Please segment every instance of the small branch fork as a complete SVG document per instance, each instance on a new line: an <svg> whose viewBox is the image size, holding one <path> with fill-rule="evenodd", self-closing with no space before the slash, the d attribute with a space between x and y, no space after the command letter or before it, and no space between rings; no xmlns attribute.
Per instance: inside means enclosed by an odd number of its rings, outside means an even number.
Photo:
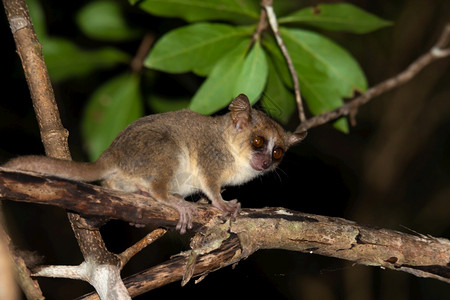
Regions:
<svg viewBox="0 0 450 300"><path fill-rule="evenodd" d="M35 270L34 276L38 276L58 278L78 279L90 282L92 281L92 270L95 268L99 268L110 269L116 276L114 269L109 267L108 265L104 265L98 266L98 263L87 260L77 266L65 266L61 265L55 266L42 266ZM148 234L138 242L120 254L118 256L121 262L121 268L135 255L152 243L164 235L167 231L166 229L158 228ZM99 282L96 284L103 284L105 283ZM120 279L120 275L118 272L117 275Z"/></svg>
<svg viewBox="0 0 450 300"><path fill-rule="evenodd" d="M261 0L262 9L258 26L253 38L254 41L259 38L262 31L267 27L266 18L267 18L275 38L288 66L294 86L294 90L300 123L295 132L304 132L311 128L319 126L344 116L349 116L352 125L356 124L355 119L358 109L362 105L367 103L373 98L391 90L409 81L415 76L425 67L436 60L450 56L450 24L446 25L440 37L435 45L431 48L429 52L423 55L411 64L407 69L395 76L384 81L369 89L364 93L338 108L334 110L306 119L298 80L298 76L289 53L286 47L279 30L276 16L272 6L273 0Z"/></svg>
<svg viewBox="0 0 450 300"><path fill-rule="evenodd" d="M367 103L373 98L391 90L409 81L415 76L424 68L436 60L450 56L450 23L445 26L445 27L440 37L435 45L428 52L421 56L412 63L402 72L370 88L364 93L338 108L332 111L317 115L301 123L295 131L305 131L311 128L319 126L343 116L350 116L352 123L355 123L354 119L360 106Z"/></svg>

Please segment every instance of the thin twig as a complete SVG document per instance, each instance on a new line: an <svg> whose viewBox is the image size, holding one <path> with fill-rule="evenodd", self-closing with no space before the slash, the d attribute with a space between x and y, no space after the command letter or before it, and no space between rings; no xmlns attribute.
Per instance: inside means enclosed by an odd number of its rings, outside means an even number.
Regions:
<svg viewBox="0 0 450 300"><path fill-rule="evenodd" d="M27 299L46 299L43 295L42 291L37 280L32 279L31 276L32 275L25 262L21 257L17 256L13 256L14 263L14 267L18 283L23 293L26 295Z"/></svg>
<svg viewBox="0 0 450 300"><path fill-rule="evenodd" d="M35 272L33 276L49 277L54 278L60 278L77 279L85 281L89 281L88 268L88 263L84 262L78 266L64 265L41 266L36 268Z"/></svg>
<svg viewBox="0 0 450 300"><path fill-rule="evenodd" d="M175 255L167 261L133 275L124 279L124 282L131 296L134 297L182 279L185 272L185 267L188 261L187 257L183 255ZM237 236L232 236L231 238L223 242L220 248L216 251L200 256L196 263L195 267L194 276L199 276L203 277L212 272L231 264L237 263L240 259L239 254L241 250L239 240ZM98 296L94 293L89 293L76 300L99 300Z"/></svg>
<svg viewBox="0 0 450 300"><path fill-rule="evenodd" d="M425 67L436 60L450 56L450 47L445 48L450 42L450 24L447 24L436 44L425 54L421 56L408 66L404 71L376 85L369 89L363 94L355 98L349 102L334 110L313 117L303 122L297 127L296 132L302 132L314 127L319 126L343 116L349 116L353 118L357 112L358 107L365 104L373 98L391 90L409 81L421 71Z"/></svg>
<svg viewBox="0 0 450 300"><path fill-rule="evenodd" d="M450 23L444 27L443 33L442 33L434 47L435 48L442 49L446 47L450 42ZM448 49L447 50L448 52Z"/></svg>
<svg viewBox="0 0 450 300"><path fill-rule="evenodd" d="M263 8L261 8L260 16L257 28L255 30L252 37L251 45L253 45L255 42L260 40L262 32L267 28L267 14L265 9Z"/></svg>
<svg viewBox="0 0 450 300"><path fill-rule="evenodd" d="M153 34L149 33L148 33L146 34L145 34L139 46L135 56L133 58L130 65L133 72L137 73L141 72L141 71L143 67L143 63L148 53L154 42L155 38Z"/></svg>
<svg viewBox="0 0 450 300"><path fill-rule="evenodd" d="M263 0L262 5L267 14L268 21L278 44L287 63L292 79L294 87L295 98L297 103L299 118L302 125L306 120L301 96L300 87L298 80L298 76L293 64L292 60L280 33L276 16L272 6L272 0Z"/></svg>
<svg viewBox="0 0 450 300"><path fill-rule="evenodd" d="M122 266L124 266L131 258L142 250L149 245L164 235L167 231L167 229L159 228L149 233L143 238L138 242L132 246L128 248L119 255L119 257L121 261Z"/></svg>

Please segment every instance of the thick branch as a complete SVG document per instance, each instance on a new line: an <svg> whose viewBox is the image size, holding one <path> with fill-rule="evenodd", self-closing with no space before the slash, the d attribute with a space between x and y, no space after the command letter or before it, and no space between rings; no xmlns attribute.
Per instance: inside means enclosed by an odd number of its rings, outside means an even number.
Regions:
<svg viewBox="0 0 450 300"><path fill-rule="evenodd" d="M50 266L41 268L34 276L42 276L56 278L64 278L84 280L90 282L95 287L99 295L95 294L98 300L100 294L100 299L116 299L120 298L123 292L123 283L120 276L120 270L113 265L107 264L99 264L95 261L86 260L80 266ZM128 298L128 295L126 289L125 291Z"/></svg>
<svg viewBox="0 0 450 300"><path fill-rule="evenodd" d="M447 264L450 258L450 241L446 239L440 239L422 236L415 236L392 230L370 228L343 219L307 214L288 210L281 208L266 208L264 209L246 209L231 226L230 231L235 234L223 242L219 248L198 257L196 262L194 276L204 276L223 267L235 264L244 256L251 254L259 249L283 249L312 254L316 254L348 260L360 264L407 272L420 277L431 277L450 283L450 268ZM164 263L124 279L125 284L131 296L135 296L151 290L182 279L185 272L185 267L189 260L189 256L177 256ZM99 299L95 294L89 294L79 299Z"/></svg>
<svg viewBox="0 0 450 300"><path fill-rule="evenodd" d="M239 236L239 247L243 253L229 261L222 261L222 266L233 263L259 249L283 249L324 255L353 261L357 263L408 272L418 276L436 278L450 283L450 268L447 264L450 260L450 241L445 239L411 235L392 230L369 228L344 219L320 216L273 208L266 209L245 209L227 231ZM46 178L0 169L0 198L53 205L76 211L83 215L94 215L123 220L129 222L147 224L157 224L165 226L176 226L178 214L174 209L149 197L105 189L97 186L54 178ZM210 206L199 205L199 213L194 220L196 227L208 224L219 212ZM196 265L194 275L199 273Z"/></svg>
<svg viewBox="0 0 450 300"><path fill-rule="evenodd" d="M276 248L318 254L353 261L359 264L374 266L407 272L422 277L431 277L450 283L450 243L448 239L423 236L416 236L388 229L370 228L345 219L307 214L282 209L269 208L265 209L250 209L245 217L237 220L231 227L231 231L239 235L241 240L249 241L248 250L243 250L251 253L258 249L272 249Z"/></svg>
<svg viewBox="0 0 450 300"><path fill-rule="evenodd" d="M67 143L68 133L66 129L62 126L51 83L42 53L42 46L36 36L28 11L25 1L21 0L3 0L3 2L14 39L16 44L17 52L20 57L32 99L36 115L39 125L42 139L46 153L50 156L65 159L70 158L70 154L68 150Z"/></svg>
<svg viewBox="0 0 450 300"><path fill-rule="evenodd" d="M50 79L42 53L42 47L37 37L32 24L25 1L21 0L2 0L16 45L17 51L21 59L26 79L29 87L34 108L40 129L41 138L47 155L53 157L64 159L71 159L67 141L68 131L62 126ZM109 298L108 293L116 299L129 299L120 279L119 273L120 259L107 250L99 231L87 224L86 220L77 215L69 213L68 217L85 260L94 260L99 264L109 264L117 269L108 277L116 277L117 286L115 290L96 280L96 275L93 271L90 282L97 290L107 288L102 291L105 299ZM117 287L122 288L121 292L117 292Z"/></svg>
<svg viewBox="0 0 450 300"><path fill-rule="evenodd" d="M23 202L29 202L57 206L72 211L78 212L84 216L102 216L113 219L120 219L131 223L144 224L153 224L174 227L178 222L179 216L177 210L152 198L141 195L103 188L99 186L78 182L66 180L54 177L43 177L36 174L23 172L17 172L0 168L0 198ZM198 217L194 221L194 226L199 227L204 220L208 220L217 215L219 211L215 209L207 209L208 206L203 205L199 205Z"/></svg>
<svg viewBox="0 0 450 300"><path fill-rule="evenodd" d="M124 282L128 290L129 294L133 297L137 296L157 288L182 279L184 275L187 263L189 258L185 256L175 256L170 260L124 279ZM212 252L199 257L196 263L195 268L194 276L206 276L207 274L224 267L238 262L240 258L241 249L238 236L234 236L223 242L220 248ZM90 300L99 299L95 293L91 293L79 298L79 300ZM202 277L196 282L199 282Z"/></svg>

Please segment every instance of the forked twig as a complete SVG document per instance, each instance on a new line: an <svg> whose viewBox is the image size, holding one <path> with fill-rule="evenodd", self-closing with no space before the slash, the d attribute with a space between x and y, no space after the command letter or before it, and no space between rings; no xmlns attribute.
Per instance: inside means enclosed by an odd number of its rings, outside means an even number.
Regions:
<svg viewBox="0 0 450 300"><path fill-rule="evenodd" d="M358 107L365 104L373 98L391 90L409 81L421 71L425 67L436 60L450 56L450 28L450 23L445 26L445 27L440 37L434 46L429 51L418 58L403 71L396 75L374 86L361 95L355 98L349 102L334 110L321 114L315 116L303 122L297 127L296 131L299 132L305 131L311 128L319 126L343 116L350 116L352 119L356 115Z"/></svg>
<svg viewBox="0 0 450 300"><path fill-rule="evenodd" d="M297 127L296 132L304 132L311 128L319 126L334 120L343 116L349 116L352 124L355 124L354 119L357 113L358 107L365 104L373 98L393 89L409 81L421 71L425 67L436 60L450 56L450 47L448 47L450 42L450 24L447 24L437 42L428 52L417 59L404 71L380 83L369 89L363 94L355 98L349 102L331 111L317 115L311 118L306 119L303 106L298 79L298 76L289 53L283 40L278 27L277 19L272 6L273 0L262 0L261 4L266 15L269 23L279 47L287 63L290 72L294 87L295 98L297 103L300 125ZM255 34L260 33L258 29ZM263 17L263 11L260 16ZM260 24L262 23L260 18Z"/></svg>

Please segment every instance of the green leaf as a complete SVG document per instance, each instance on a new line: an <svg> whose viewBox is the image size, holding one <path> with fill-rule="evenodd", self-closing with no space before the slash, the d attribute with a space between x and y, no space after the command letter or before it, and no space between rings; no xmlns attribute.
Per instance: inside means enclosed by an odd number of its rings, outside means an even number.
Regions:
<svg viewBox="0 0 450 300"><path fill-rule="evenodd" d="M355 59L345 50L330 40L319 34L303 30L281 28L281 33L298 75L302 96L310 111L315 115L335 109L343 104L343 98L351 97L355 91L363 91L367 88L367 84L364 74ZM273 40L269 39L265 41L265 47L270 53L278 72L283 80L292 87L288 74L285 60L278 47L274 44ZM345 129L343 124L346 120L338 122L340 130Z"/></svg>
<svg viewBox="0 0 450 300"><path fill-rule="evenodd" d="M139 76L135 74L124 74L110 80L98 88L90 98L83 117L82 124L82 132L90 159L95 161L99 156L110 144L119 132L132 122L142 116L143 112L141 95L139 88Z"/></svg>
<svg viewBox="0 0 450 300"><path fill-rule="evenodd" d="M123 41L134 39L138 37L140 33L139 31L128 26L122 12L122 8L118 2L109 1L93 1L84 6L78 13L76 18L79 28L89 37L100 40Z"/></svg>
<svg viewBox="0 0 450 300"><path fill-rule="evenodd" d="M267 80L268 70L267 62L265 54L260 44L256 42L246 57L242 67L239 75L236 80L233 95L237 95L242 93L246 94L250 101L252 105L258 100L265 86Z"/></svg>
<svg viewBox="0 0 450 300"><path fill-rule="evenodd" d="M42 41L43 47L43 51L51 79L55 81L59 81L78 76L83 76L99 69L103 69L112 67L120 63L127 63L130 59L129 55L114 48L105 48L91 51L83 50L68 40L60 38L47 38Z"/></svg>
<svg viewBox="0 0 450 300"><path fill-rule="evenodd" d="M147 67L171 73L180 73L193 71L200 75L207 75L220 58L234 47L247 36L251 35L252 30L248 28L230 26L223 24L200 23L186 26L173 30L162 37L155 45L143 64Z"/></svg>
<svg viewBox="0 0 450 300"><path fill-rule="evenodd" d="M192 100L190 106L191 110L204 114L211 114L223 108L237 95L233 94L236 85L236 81L241 72L250 41L249 39L242 42L220 60L213 69L208 77L197 91Z"/></svg>
<svg viewBox="0 0 450 300"><path fill-rule="evenodd" d="M258 1L226 0L144 0L138 4L140 8L154 15L166 17L177 17L182 18L189 22L193 22L209 20L220 20L231 21L237 23L248 23L253 22L259 18L260 8Z"/></svg>
<svg viewBox="0 0 450 300"><path fill-rule="evenodd" d="M37 36L41 41L47 37L47 33L46 22L45 14L41 4L38 0L27 0L27 5L29 9L30 16Z"/></svg>
<svg viewBox="0 0 450 300"><path fill-rule="evenodd" d="M280 29L293 61L296 70L298 74L301 90L310 110L315 114L321 113L335 109L343 104L343 98L352 97L355 91L364 91L367 87L367 83L363 73L355 59L345 50L330 40L318 34L303 30L289 29ZM345 132L349 131L346 119L342 119L335 123L335 127L340 130Z"/></svg>
<svg viewBox="0 0 450 300"><path fill-rule="evenodd" d="M279 24L288 23L299 23L317 27L323 29L334 31L346 31L360 34L374 31L383 27L392 25L392 22L380 18L357 7L347 3L338 3L334 4L319 4L319 5L302 9L279 19Z"/></svg>
<svg viewBox="0 0 450 300"><path fill-rule="evenodd" d="M275 67L272 62L268 59L268 74L267 85L262 98L261 103L265 111L272 117L280 122L286 124L292 114L295 110L296 104L293 93L288 89L281 79L277 72Z"/></svg>
<svg viewBox="0 0 450 300"><path fill-rule="evenodd" d="M186 98L169 98L155 95L151 95L148 100L147 102L152 111L156 112L157 113L162 113L171 111L175 111L187 108L189 107L190 99Z"/></svg>
<svg viewBox="0 0 450 300"><path fill-rule="evenodd" d="M344 49L332 41L319 34L308 31L296 29L288 29L282 28L281 31L299 77L304 87L312 84L318 87L318 90L331 90L341 98L353 96L354 91L364 91L367 87L367 83L364 75L357 61Z"/></svg>
<svg viewBox="0 0 450 300"><path fill-rule="evenodd" d="M347 119L344 117L342 117L333 122L333 127L334 127L340 131L344 133L348 133L349 131L349 127Z"/></svg>
<svg viewBox="0 0 450 300"><path fill-rule="evenodd" d="M289 89L293 89L293 83L291 75L288 66L284 57L273 35L264 35L262 40L262 44L266 51L265 51L269 56L278 75Z"/></svg>

